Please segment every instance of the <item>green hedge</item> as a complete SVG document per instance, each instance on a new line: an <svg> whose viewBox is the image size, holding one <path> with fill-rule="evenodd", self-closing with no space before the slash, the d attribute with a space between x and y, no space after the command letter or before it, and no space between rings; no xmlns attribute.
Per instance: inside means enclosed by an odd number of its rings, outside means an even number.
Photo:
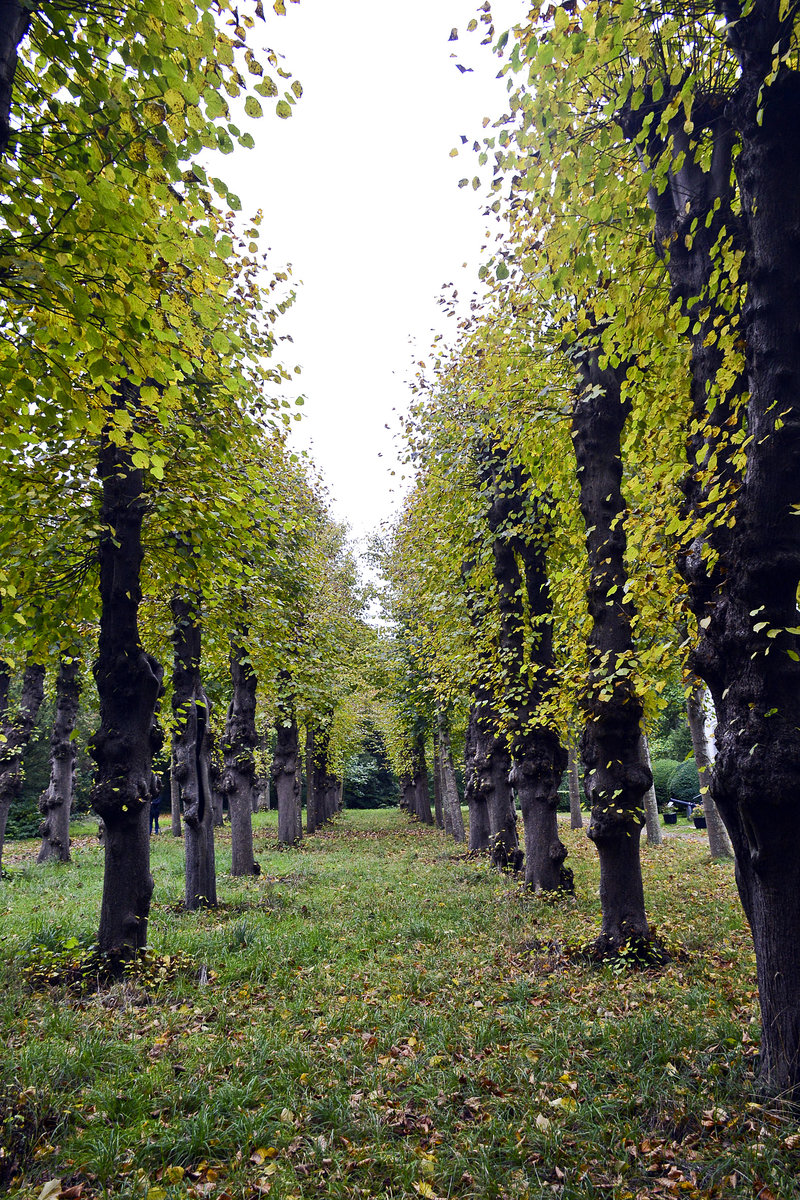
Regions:
<svg viewBox="0 0 800 1200"><path fill-rule="evenodd" d="M670 782L678 767L682 765L679 760L669 758L655 759L651 764L652 768L653 780L658 806L664 806L669 800L671 795L670 790Z"/></svg>
<svg viewBox="0 0 800 1200"><path fill-rule="evenodd" d="M700 783L698 770L694 759L689 759L679 765L670 778L669 783L670 795L676 799L685 802L691 802L697 797L700 791Z"/></svg>

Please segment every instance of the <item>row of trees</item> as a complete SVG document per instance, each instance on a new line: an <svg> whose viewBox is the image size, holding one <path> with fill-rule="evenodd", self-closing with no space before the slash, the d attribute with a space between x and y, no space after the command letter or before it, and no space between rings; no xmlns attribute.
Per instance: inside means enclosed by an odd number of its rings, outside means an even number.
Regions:
<svg viewBox="0 0 800 1200"><path fill-rule="evenodd" d="M716 847L734 846L738 887L755 945L763 1023L761 1069L765 1086L790 1095L800 1090L799 781L800 379L798 217L798 8L765 0L717 5L573 3L533 5L527 19L497 43L509 81L510 111L476 147L480 165L493 164L491 208L502 217L497 244L483 271L488 293L461 322L456 350L440 350L420 383L408 435L418 477L389 556L400 637L415 692L468 725L468 794L474 845L490 843L496 858L517 852L509 823L509 779L519 795L525 824L526 880L538 889L571 887L554 818L555 793L570 748L578 739L601 869L602 953L633 946L641 955L660 956L646 915L638 848L651 776L641 745L643 722L653 721L670 680L683 673L699 739L704 684L716 710L717 758L705 777L709 816L721 815Z"/></svg>
<svg viewBox="0 0 800 1200"><path fill-rule="evenodd" d="M59 677L53 775L44 806L43 856L67 857L71 746L81 665L91 660L99 725L89 744L96 774L90 802L103 823L106 867L99 932L100 951L128 955L145 946L151 893L148 820L165 731L171 739L172 776L184 822L187 907L216 902L209 746L213 731L225 762L219 787L229 800L235 874L255 871L251 827L256 701L276 724L275 778L283 843L299 839L299 729L306 728L313 765L311 827L329 816L343 757L356 747L364 717L357 680L376 653L361 615L363 597L343 531L329 518L319 486L290 450L286 435L295 401L284 395L294 372L279 362L279 320L293 299L288 268L274 268L259 249L260 216L242 222L238 198L204 166L210 154L252 147L252 137L235 123L236 107L257 118L265 101L284 119L302 92L272 49L254 49L255 32L266 25L263 5L213 0L76 5L42 2L0 8L0 390L2 394L0 697L4 711L12 678L20 692L7 711L0 765L0 848L10 801L19 787L21 754L42 699L46 670Z"/></svg>

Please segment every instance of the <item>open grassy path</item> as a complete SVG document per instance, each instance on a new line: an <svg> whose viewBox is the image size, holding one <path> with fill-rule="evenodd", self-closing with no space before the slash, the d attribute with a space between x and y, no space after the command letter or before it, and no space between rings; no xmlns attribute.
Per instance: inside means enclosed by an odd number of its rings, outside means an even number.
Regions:
<svg viewBox="0 0 800 1200"><path fill-rule="evenodd" d="M9 873L0 886L3 1039L0 1192L38 1199L49 1180L51 1197L245 1198L382 1197L524 1198L741 1197L788 1200L799 1194L800 1130L792 1118L759 1105L751 1077L757 1032L752 959L729 865L710 865L703 839L675 838L643 854L650 915L680 956L660 973L593 968L571 956L568 946L590 940L598 926L597 857L583 836L566 831L578 898L551 906L460 854L438 832L411 826L398 812L350 812L295 851L277 852L274 814L258 816L256 841L263 874L244 881L229 878L229 834L218 845L220 909L191 915L182 912L182 845L163 832L152 844L156 891L151 929L152 967L119 984L81 993L60 980L63 963L91 942L99 909L101 852L87 825L70 868L32 866L33 842L9 845Z"/></svg>

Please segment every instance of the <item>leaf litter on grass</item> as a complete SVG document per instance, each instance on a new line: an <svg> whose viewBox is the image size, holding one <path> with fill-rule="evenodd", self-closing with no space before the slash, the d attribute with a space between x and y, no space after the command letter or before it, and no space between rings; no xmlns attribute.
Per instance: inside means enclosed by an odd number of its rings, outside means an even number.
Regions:
<svg viewBox="0 0 800 1200"><path fill-rule="evenodd" d="M599 921L594 848L577 834L568 841L579 889L576 900L547 906L480 862L448 857L443 836L386 811L348 813L313 844L313 873L302 871L301 898L280 853L262 852L267 888L226 878L223 911L180 916L169 910L180 880L157 887L151 937L153 954L182 956L209 969L204 987L193 973L180 973L147 991L150 1003L104 1004L102 989L89 1004L61 984L31 995L18 955L38 911L57 905L62 931L79 918L82 895L69 888L69 874L33 876L17 889L2 931L7 949L0 1014L13 1051L3 1068L5 1084L59 1098L60 1124L31 1138L8 1182L26 1200L51 1179L83 1188L82 1196L273 1198L434 1196L520 1198L545 1195L622 1200L684 1196L710 1200L761 1195L790 1200L800 1164L800 1131L784 1113L760 1102L752 1083L757 1030L752 956L729 869L708 863L702 844L683 842L642 850L650 913L681 955L657 972L613 971L563 951L591 940ZM80 863L88 886L101 861L97 852ZM181 849L163 841L158 855L167 866ZM290 898L278 911L269 902L269 891Z"/></svg>

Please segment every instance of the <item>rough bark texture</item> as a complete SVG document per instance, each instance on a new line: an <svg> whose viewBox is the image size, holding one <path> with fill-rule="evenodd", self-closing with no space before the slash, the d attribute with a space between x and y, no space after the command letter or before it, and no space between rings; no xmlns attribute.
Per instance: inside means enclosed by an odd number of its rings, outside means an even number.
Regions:
<svg viewBox="0 0 800 1200"><path fill-rule="evenodd" d="M190 912L202 907L213 907L217 904L213 812L210 778L210 740L209 703L202 686L200 670L202 633L198 609L198 598L176 594L171 603L174 626L173 638L175 651L172 702L176 723L174 746L174 773L179 785L185 823L185 906Z"/></svg>
<svg viewBox="0 0 800 1200"><path fill-rule="evenodd" d="M221 828L224 824L224 796L222 788L224 767L221 763L215 737L213 730L209 729L208 734L208 769L212 815L212 822L215 828Z"/></svg>
<svg viewBox="0 0 800 1200"><path fill-rule="evenodd" d="M469 835L468 848L470 853L479 853L489 849L490 834L488 809L485 795L480 787L481 779L477 764L479 744L477 705L473 703L469 718L465 748L465 796L469 813Z"/></svg>
<svg viewBox="0 0 800 1200"><path fill-rule="evenodd" d="M630 604L625 604L625 506L622 494L621 434L628 411L621 392L622 369L600 369L597 348L588 348L575 354L582 384L574 403L572 429L590 574L587 597L592 626L589 642L589 677L584 700L584 729L581 752L585 768L585 789L593 812L588 833L597 847L600 861L602 926L595 948L600 955L616 954L628 945L647 956L651 950L652 936L645 912L639 845L644 818L643 797L653 778L640 762L639 745L642 706L628 674L633 654Z"/></svg>
<svg viewBox="0 0 800 1200"><path fill-rule="evenodd" d="M22 759L35 724L44 694L44 682L45 670L43 666L33 664L26 667L19 704L12 716L3 723L2 735L3 739L0 745L0 870L2 866L2 855L7 821L11 803L20 795L23 779ZM8 678L5 687L7 707Z"/></svg>
<svg viewBox="0 0 800 1200"><path fill-rule="evenodd" d="M433 826L434 820L430 804L428 775L425 750L425 738L421 733L417 738L414 746L413 769L413 774L415 793L415 812L418 820L422 823Z"/></svg>
<svg viewBox="0 0 800 1200"><path fill-rule="evenodd" d="M713 268L697 247L698 278L685 281L685 293L705 315L691 350L696 429L720 430L719 468L713 478L690 437L691 482L686 494L702 532L680 564L699 626L699 641L690 666L710 687L717 716L717 755L709 785L735 851L738 887L754 940L762 1017L761 1080L769 1092L800 1098L800 764L800 648L796 602L800 565L800 531L796 514L800 496L800 75L793 61L779 61L796 34L797 11L774 0L723 0L728 42L739 60L740 74L733 95L716 98L718 116L704 125L715 141L711 167L683 203L684 220L702 232L711 200L718 203L712 220L730 230L743 250L747 291L740 331L746 354L746 377L737 391L746 391L747 462L743 475L735 477L725 440L726 397L714 383L717 365L700 341L718 316L730 320L717 298L730 289L708 286ZM734 158L742 217L729 211L731 133L739 135L740 153ZM710 568L698 551L706 540L719 555ZM722 482L722 501L708 505L710 486ZM703 111L694 105L692 116L696 131L703 129ZM668 266L674 286L682 283L672 257Z"/></svg>
<svg viewBox="0 0 800 1200"><path fill-rule="evenodd" d="M444 713L438 713L437 726L440 766L440 780L442 795L442 804L444 812L444 827L457 843L465 842L466 838L460 804L450 742L450 732Z"/></svg>
<svg viewBox="0 0 800 1200"><path fill-rule="evenodd" d="M180 787L175 772L174 738L171 753L170 776L170 806L171 832L174 837L182 838L182 827L180 797Z"/></svg>
<svg viewBox="0 0 800 1200"><path fill-rule="evenodd" d="M256 773L255 750L258 743L256 724L256 706L257 678L243 644L244 639L232 645L230 659L232 694L228 710L222 744L224 767L221 788L228 801L232 843L232 872L234 876L259 874L260 868L254 859L252 821Z"/></svg>
<svg viewBox="0 0 800 1200"><path fill-rule="evenodd" d="M713 760L707 738L706 721L705 686L695 678L690 688L686 703L687 718L700 779L703 807L706 819L710 854L715 859L734 858L733 849L723 822L713 798L713 774L711 770Z"/></svg>
<svg viewBox="0 0 800 1200"><path fill-rule="evenodd" d="M568 750L568 783L570 802L570 822L572 830L582 829L584 824L582 815L579 772L577 754L574 745L569 745Z"/></svg>
<svg viewBox="0 0 800 1200"><path fill-rule="evenodd" d="M300 819L300 761L298 729L292 697L281 700L276 721L276 744L272 767L272 778L276 788L278 804L278 840L283 845L294 845L302 839L302 824Z"/></svg>
<svg viewBox="0 0 800 1200"><path fill-rule="evenodd" d="M529 478L519 465L509 461L506 452L492 446L485 451L480 467L490 501L487 517L492 537L493 563L500 610L500 657L504 676L505 702L510 707L512 768L508 777L519 797L524 823L526 885L534 891L573 891L573 873L563 865L568 852L559 838L557 823L557 792L568 758L556 732L537 719L537 711L552 686L554 663L552 640L552 614L546 558L547 530L538 516Z"/></svg>
<svg viewBox="0 0 800 1200"><path fill-rule="evenodd" d="M0 0L0 157L4 154L8 146L10 135L10 118L14 79L18 57L18 47L28 31L30 24L31 3L24 4L17 0Z"/></svg>
<svg viewBox="0 0 800 1200"><path fill-rule="evenodd" d="M100 724L89 748L97 767L91 802L104 827L105 864L99 935L99 950L128 956L145 947L153 882L150 870L149 805L157 784L151 763L163 740L155 715L163 674L160 664L142 649L138 626L145 498L142 473L132 467L130 451L125 447L116 447L104 433L101 444L98 471L102 486L101 519L107 530L99 541L101 610L98 655L93 671L99 698ZM120 400L125 407L135 411L138 399L135 388L123 384Z"/></svg>
<svg viewBox="0 0 800 1200"><path fill-rule="evenodd" d="M306 736L306 753L305 757L306 771L306 830L309 835L314 833L321 822L320 803L319 773L317 759L316 732L313 726L308 726Z"/></svg>
<svg viewBox="0 0 800 1200"><path fill-rule="evenodd" d="M434 736L434 758L433 765L434 787L434 813L436 826L445 833L449 832L445 822L445 816L442 801L442 767L440 749L438 736Z"/></svg>
<svg viewBox="0 0 800 1200"><path fill-rule="evenodd" d="M647 840L650 845L661 845L663 840L655 790L652 780L652 769L648 743L646 735L642 729L639 745L640 760L644 768L651 775L651 782L644 796L645 819Z"/></svg>
<svg viewBox="0 0 800 1200"><path fill-rule="evenodd" d="M80 702L80 661L75 658L64 658L60 662L56 685L56 705L50 752L51 767L49 785L39 800L39 809L43 818L39 831L42 841L37 861L41 863L53 859L63 862L69 862L69 827L73 788L75 756L75 743L72 737Z"/></svg>
<svg viewBox="0 0 800 1200"><path fill-rule="evenodd" d="M401 793L400 804L400 808L406 811L412 817L416 817L416 791L413 776L408 773L404 773L400 778L400 787Z"/></svg>

